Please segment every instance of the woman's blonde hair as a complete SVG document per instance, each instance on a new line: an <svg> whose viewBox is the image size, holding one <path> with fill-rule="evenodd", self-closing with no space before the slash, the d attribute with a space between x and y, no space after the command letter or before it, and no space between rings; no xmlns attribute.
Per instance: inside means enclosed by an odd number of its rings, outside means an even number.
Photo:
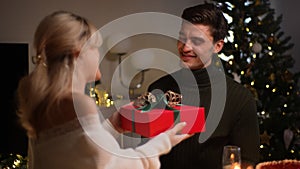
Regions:
<svg viewBox="0 0 300 169"><path fill-rule="evenodd" d="M75 60L84 45L96 30L96 27L84 18L69 12L63 11L57 11L47 16L41 21L36 30L34 38L34 47L36 51L36 56L33 60L36 65L35 69L31 73L20 80L18 88L18 112L22 126L27 130L28 136L35 137L38 131L37 126L41 120L50 120L50 110L52 106L57 107L66 94L71 92L72 77L73 75ZM101 43L100 36L97 43Z"/></svg>

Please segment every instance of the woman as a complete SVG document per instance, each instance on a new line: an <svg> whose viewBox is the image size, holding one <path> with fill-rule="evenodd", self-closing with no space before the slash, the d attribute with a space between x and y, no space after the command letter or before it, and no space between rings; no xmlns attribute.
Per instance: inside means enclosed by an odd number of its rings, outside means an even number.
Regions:
<svg viewBox="0 0 300 169"><path fill-rule="evenodd" d="M87 168L91 169L102 168L139 168L159 168L160 164L158 156L169 152L172 147L190 135L179 135L175 134L184 127L185 123L180 123L173 128L155 137L148 143L134 149L121 149L115 139L120 134L111 126L115 126L118 130L118 113L116 113L108 120L101 121L99 116L97 107L93 99L86 95L84 91L86 83L100 79L101 75L98 67L100 60L99 52L98 48L102 42L101 36L97 32L96 27L87 20L77 15L63 11L58 11L45 17L38 26L35 33L34 44L36 51L36 56L34 60L36 67L30 74L19 81L18 95L19 105L18 113L22 125L27 131L29 139L29 168L57 169L61 168L66 169Z"/></svg>

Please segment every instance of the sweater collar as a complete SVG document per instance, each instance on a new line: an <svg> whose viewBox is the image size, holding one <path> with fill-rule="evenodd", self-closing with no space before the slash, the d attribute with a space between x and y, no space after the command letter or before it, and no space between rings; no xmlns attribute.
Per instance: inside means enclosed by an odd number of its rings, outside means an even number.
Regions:
<svg viewBox="0 0 300 169"><path fill-rule="evenodd" d="M194 86L205 87L210 86L212 81L215 82L217 82L218 77L222 76L223 72L217 67L213 65L211 65L206 68L199 69L195 70L191 70L186 68L181 69L180 73L181 75L182 83L189 86ZM195 79L197 84L190 83L191 81L195 81L194 80L190 80L191 76L187 76L186 77L187 73L192 74Z"/></svg>

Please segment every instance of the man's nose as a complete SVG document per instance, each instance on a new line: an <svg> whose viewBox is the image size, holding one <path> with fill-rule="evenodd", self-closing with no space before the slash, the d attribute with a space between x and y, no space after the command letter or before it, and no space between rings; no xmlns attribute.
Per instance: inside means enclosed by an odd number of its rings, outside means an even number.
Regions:
<svg viewBox="0 0 300 169"><path fill-rule="evenodd" d="M183 44L183 49L182 47L183 52L187 52L192 50L192 46L190 41L189 40L187 41Z"/></svg>

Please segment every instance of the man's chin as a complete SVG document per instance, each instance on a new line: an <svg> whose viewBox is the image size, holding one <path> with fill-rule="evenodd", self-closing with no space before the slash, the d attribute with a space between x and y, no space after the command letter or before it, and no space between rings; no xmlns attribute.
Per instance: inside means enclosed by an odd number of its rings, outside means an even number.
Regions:
<svg viewBox="0 0 300 169"><path fill-rule="evenodd" d="M195 66L194 65L187 62L181 61L180 67L181 66L183 68L192 69L196 69L194 68Z"/></svg>
<svg viewBox="0 0 300 169"><path fill-rule="evenodd" d="M181 67L184 68L194 70L202 69L204 66L205 65L199 66L201 65L197 66L196 66L192 64L190 64L186 62L181 61L180 64Z"/></svg>

